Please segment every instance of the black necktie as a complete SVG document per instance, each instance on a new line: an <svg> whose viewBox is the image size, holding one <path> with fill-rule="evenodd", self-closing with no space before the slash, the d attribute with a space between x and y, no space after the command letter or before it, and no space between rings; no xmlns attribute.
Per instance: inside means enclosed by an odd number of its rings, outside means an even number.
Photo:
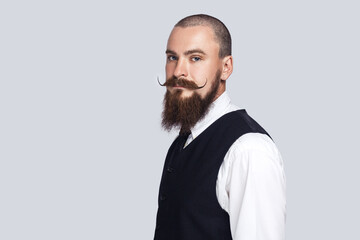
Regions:
<svg viewBox="0 0 360 240"><path fill-rule="evenodd" d="M184 133L186 134L182 134L178 136L177 148L180 152L183 149L190 133Z"/></svg>

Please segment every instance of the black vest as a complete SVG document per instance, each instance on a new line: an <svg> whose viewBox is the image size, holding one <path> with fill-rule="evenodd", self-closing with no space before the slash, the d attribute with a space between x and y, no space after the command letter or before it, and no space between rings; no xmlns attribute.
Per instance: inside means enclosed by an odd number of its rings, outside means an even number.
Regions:
<svg viewBox="0 0 360 240"><path fill-rule="evenodd" d="M222 209L218 202L216 194L216 182L219 169L227 152L233 143L242 135L250 132L267 134L265 130L247 114L245 110L238 110L224 115L212 124L189 144L186 148L182 148L187 137L183 136L177 137L169 149L165 162L160 187L158 202L159 206L157 216L157 221L154 240L232 240L230 229L229 216L226 211Z"/></svg>

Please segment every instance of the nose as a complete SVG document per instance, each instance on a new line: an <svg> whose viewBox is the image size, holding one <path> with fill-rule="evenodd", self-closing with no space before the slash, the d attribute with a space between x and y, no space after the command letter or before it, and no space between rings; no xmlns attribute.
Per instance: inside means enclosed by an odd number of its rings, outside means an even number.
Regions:
<svg viewBox="0 0 360 240"><path fill-rule="evenodd" d="M174 72L174 76L178 78L183 77L187 77L188 75L188 71L186 61L185 59L178 59Z"/></svg>

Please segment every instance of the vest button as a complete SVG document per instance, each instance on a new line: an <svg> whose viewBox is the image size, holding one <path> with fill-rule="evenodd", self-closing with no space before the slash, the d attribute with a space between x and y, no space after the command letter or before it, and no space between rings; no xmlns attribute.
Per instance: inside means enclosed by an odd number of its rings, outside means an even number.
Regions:
<svg viewBox="0 0 360 240"><path fill-rule="evenodd" d="M171 173L174 172L174 169L170 167L168 167L167 170L167 172Z"/></svg>
<svg viewBox="0 0 360 240"><path fill-rule="evenodd" d="M166 196L162 194L160 196L160 200L162 201L166 200Z"/></svg>

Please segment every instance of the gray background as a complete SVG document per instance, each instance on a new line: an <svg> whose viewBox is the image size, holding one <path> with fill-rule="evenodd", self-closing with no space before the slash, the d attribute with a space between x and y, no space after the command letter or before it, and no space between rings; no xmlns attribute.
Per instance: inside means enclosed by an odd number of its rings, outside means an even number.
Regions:
<svg viewBox="0 0 360 240"><path fill-rule="evenodd" d="M228 81L228 91L234 103L246 109L272 135L284 157L287 177L287 239L359 239L359 159L359 95L360 65L359 2L346 0L338 1L303 0L299 1L125 1L1 1L0 6L0 233L0 239L152 239L157 207L157 194L162 166L167 149L176 134L163 132L159 125L164 89L157 86L156 77L164 80L165 49L167 38L174 24L182 17L199 12L217 16L229 27L233 38L234 73Z"/></svg>

